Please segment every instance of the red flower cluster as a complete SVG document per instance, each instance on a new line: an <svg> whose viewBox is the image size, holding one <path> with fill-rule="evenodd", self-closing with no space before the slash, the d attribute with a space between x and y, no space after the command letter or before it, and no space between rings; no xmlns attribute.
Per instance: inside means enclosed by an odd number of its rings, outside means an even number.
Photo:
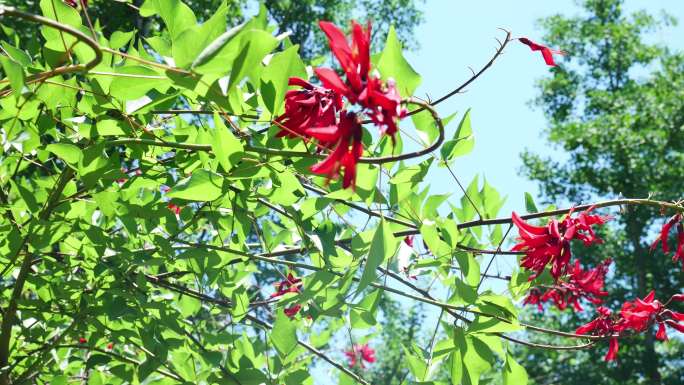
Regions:
<svg viewBox="0 0 684 385"><path fill-rule="evenodd" d="M286 279L282 281L275 284L276 289L275 293L271 294L271 298L278 297L288 293L300 293L299 287L302 280L294 277L292 273L288 273L288 275Z"/></svg>
<svg viewBox="0 0 684 385"><path fill-rule="evenodd" d="M308 137L307 129L312 128L334 126L336 123L336 113L342 108L343 104L341 97L333 91L322 87L315 86L303 79L296 77L291 77L288 83L291 86L298 86L302 89L291 90L286 93L285 100L285 114L278 117L275 122L281 129L276 136L280 137Z"/></svg>
<svg viewBox="0 0 684 385"><path fill-rule="evenodd" d="M664 254L669 254L670 251L668 243L668 239L671 228L676 225L677 233L677 246L672 259L675 263L681 260L684 268L684 226L682 222L682 214L678 213L669 219L662 227L660 234L652 244L651 247L652 250L657 247L658 242L662 242L662 249Z"/></svg>
<svg viewBox="0 0 684 385"><path fill-rule="evenodd" d="M666 325L684 334L684 320L684 313L679 313L668 309L659 301L655 299L655 292L651 291L644 299L637 299L631 302L624 302L618 318L612 317L609 309L599 307L599 317L577 329L576 334L586 334L590 332L595 335L606 336L611 336L609 351L605 358L606 362L613 360L617 357L619 335L629 331L639 333L646 331L649 327L657 323L659 327L655 337L660 340L667 340ZM684 295L674 295L670 301L684 301Z"/></svg>
<svg viewBox="0 0 684 385"><path fill-rule="evenodd" d="M589 302L596 305L602 303L602 297L609 295L603 289L605 278L612 260L607 259L593 269L589 270L584 270L580 265L579 260L575 260L575 262L570 268L566 277L560 279L553 287L549 288L545 291L537 288L532 289L524 301L524 304L536 304L539 310L543 310L542 304L549 301L553 301L556 307L560 310L565 310L570 304L577 311L583 311L580 301L583 298Z"/></svg>
<svg viewBox="0 0 684 385"><path fill-rule="evenodd" d="M519 230L519 243L513 247L513 251L524 251L526 256L521 259L521 266L536 273L529 278L533 279L543 272L547 265L551 263L551 275L557 280L564 274L571 257L570 241L574 239L581 239L586 246L602 242L594 233L592 226L604 224L610 217L589 214L592 207L574 217L570 211L561 222L553 218L546 226L534 226L524 221L513 211L512 220Z"/></svg>
<svg viewBox="0 0 684 385"><path fill-rule="evenodd" d="M271 295L271 298L279 297L288 293L299 293L302 280L298 278L294 277L293 273L289 273L286 279L280 282L276 283L276 292ZM288 308L284 308L284 314L291 318L295 316L301 310L302 306L300 304L296 304Z"/></svg>
<svg viewBox="0 0 684 385"><path fill-rule="evenodd" d="M361 367L361 368L365 368L364 362L372 363L376 361L375 354L375 350L368 346L368 344L360 345L356 344L349 350L345 352L345 356L346 355L349 361L349 367L354 367L358 361Z"/></svg>
<svg viewBox="0 0 684 385"><path fill-rule="evenodd" d="M317 87L300 78L291 78L289 84L301 89L288 91L285 97L285 113L274 120L281 129L276 136L299 137L305 140L313 139L317 141L318 150L326 149L331 151L327 158L312 167L311 172L324 175L329 179L337 178L344 168L343 188L355 187L356 165L363 152L362 140L363 132L358 114L350 112L343 108L343 96L351 103L360 105L363 112L381 129L382 133L390 135L393 140L397 129L397 120L405 116L407 111L401 106L401 98L393 81L384 82L377 76L371 74L370 50L371 28L370 22L365 29L353 20L351 45L342 31L330 22L321 21L319 25L328 38L331 50L342 67L346 80L342 79L334 70L327 68L318 68L314 70L324 87Z"/></svg>
<svg viewBox="0 0 684 385"><path fill-rule="evenodd" d="M527 38L522 38L517 39L522 43L530 47L531 51L541 51L543 57L546 64L550 66L554 66L558 65L554 62L553 54L566 55L566 51L552 49L548 47L534 42Z"/></svg>

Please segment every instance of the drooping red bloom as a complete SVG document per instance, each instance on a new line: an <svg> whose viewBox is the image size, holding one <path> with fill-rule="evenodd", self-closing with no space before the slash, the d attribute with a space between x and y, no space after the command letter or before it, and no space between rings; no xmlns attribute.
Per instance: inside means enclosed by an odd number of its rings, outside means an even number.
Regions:
<svg viewBox="0 0 684 385"><path fill-rule="evenodd" d="M656 334L657 339L663 341L668 339L666 332L666 325L680 332L684 332L684 313L679 313L668 309L659 301L655 299L655 292L651 291L643 300L638 298L633 301L626 301L623 305L618 318L612 317L610 311L604 307L598 307L599 314L597 318L577 329L576 334L586 334L590 332L594 335L611 337L611 345L605 361L615 360L617 354L618 344L617 339L622 333L629 332L640 333L645 331L655 324L659 325ZM671 300L675 300L675 295Z"/></svg>
<svg viewBox="0 0 684 385"><path fill-rule="evenodd" d="M346 355L349 361L349 367L354 367L358 361L360 364L361 368L365 368L364 361L369 363L373 363L376 361L375 354L375 350L371 348L368 344L360 345L357 344L352 347L352 349L345 351L345 355Z"/></svg>
<svg viewBox="0 0 684 385"><path fill-rule="evenodd" d="M519 230L519 243L513 247L513 251L524 251L525 255L521 260L520 266L535 272L530 278L530 281L542 273L547 264L551 264L551 275L557 280L564 274L571 257L570 243L571 239L581 239L586 246L602 242L594 233L592 226L604 224L610 218L598 215L589 214L592 207L574 217L572 216L572 212L568 213L561 222L555 219L550 220L546 226L535 226L526 222L513 211L512 220Z"/></svg>
<svg viewBox="0 0 684 385"><path fill-rule="evenodd" d="M591 303L596 305L602 303L602 297L609 295L603 288L607 272L612 260L608 259L590 270L584 270L580 265L579 260L575 260L575 263L570 265L567 276L562 277L551 287L543 291L537 288L533 288L524 301L524 304L531 304L536 305L540 311L544 310L542 304L549 301L553 301L556 307L560 310L565 310L570 304L575 311L583 311L580 300L584 299Z"/></svg>
<svg viewBox="0 0 684 385"><path fill-rule="evenodd" d="M299 293L302 280L299 278L294 277L293 273L288 273L287 278L284 280L275 284L276 292L271 295L271 299L272 298L278 297L288 293Z"/></svg>
<svg viewBox="0 0 684 385"><path fill-rule="evenodd" d="M84 344L87 343L87 339L83 337L80 337L78 341L80 344Z"/></svg>
<svg viewBox="0 0 684 385"><path fill-rule="evenodd" d="M302 306L300 304L296 304L292 306L284 309L284 314L290 318L292 318L300 311Z"/></svg>
<svg viewBox="0 0 684 385"><path fill-rule="evenodd" d="M541 51L543 57L546 64L550 66L555 66L557 65L554 60L553 55L555 54L562 55L566 55L566 51L552 49L548 47L534 42L527 38L522 38L517 39L522 43L530 47L531 51Z"/></svg>
<svg viewBox="0 0 684 385"><path fill-rule="evenodd" d="M362 138L363 130L359 122L355 113L343 111L340 112L340 120L337 125L317 128L310 128L305 131L307 135L314 138L332 148L332 150L324 160L312 166L310 170L315 174L324 175L329 179L337 178L340 174L340 170L344 168L343 187L355 186L356 172L356 165L363 152Z"/></svg>
<svg viewBox="0 0 684 385"><path fill-rule="evenodd" d="M405 237L403 241L404 241L404 243L410 247L413 247L413 241L414 237L413 235L409 235Z"/></svg>
<svg viewBox="0 0 684 385"><path fill-rule="evenodd" d="M585 335L590 334L600 336L611 336L609 345L609 349L605 357L605 361L612 361L616 359L619 346L618 339L615 335L615 320L612 316L611 310L605 307L601 306L597 308L598 313L598 317L586 324L580 327L576 330L576 334Z"/></svg>
<svg viewBox="0 0 684 385"><path fill-rule="evenodd" d="M106 349L108 350L112 350L114 346L114 344L110 342L110 343L107 344Z"/></svg>
<svg viewBox="0 0 684 385"><path fill-rule="evenodd" d="M333 90L315 86L301 78L291 77L288 84L291 86L298 86L302 89L291 90L286 93L285 100L285 113L274 120L281 129L276 136L280 137L296 137L307 138L305 131L309 128L333 126L336 122L336 112L340 110L343 105L341 96Z"/></svg>
<svg viewBox="0 0 684 385"><path fill-rule="evenodd" d="M672 227L676 225L677 233L677 246L672 258L675 263L681 260L684 269L684 226L682 222L682 214L678 213L670 218L662 227L659 235L651 245L652 250L656 248L658 243L662 241L662 249L664 254L669 254L670 250L668 243L669 234Z"/></svg>

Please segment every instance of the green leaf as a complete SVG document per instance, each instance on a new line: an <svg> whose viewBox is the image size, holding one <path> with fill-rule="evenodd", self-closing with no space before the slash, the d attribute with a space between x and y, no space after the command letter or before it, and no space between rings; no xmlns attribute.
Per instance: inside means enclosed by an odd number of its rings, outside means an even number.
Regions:
<svg viewBox="0 0 684 385"><path fill-rule="evenodd" d="M223 177L210 171L202 169L199 169L193 172L191 176L182 180L167 193L167 197L183 199L193 201L212 201L218 199L222 194Z"/></svg>
<svg viewBox="0 0 684 385"><path fill-rule="evenodd" d="M468 109L461 120L452 140L446 141L440 150L440 152L444 161L450 161L457 157L465 155L471 152L474 147L475 141L472 131L470 116L470 109Z"/></svg>
<svg viewBox="0 0 684 385"><path fill-rule="evenodd" d="M72 165L78 164L82 157L82 153L81 149L77 146L72 144L62 143L55 143L47 146L46 149L47 151L51 152L66 162Z"/></svg>
<svg viewBox="0 0 684 385"><path fill-rule="evenodd" d="M264 31L252 30L242 36L239 52L232 64L228 89L229 90L247 76L254 83L255 74L263 68L261 64L262 59L278 45L278 40L270 34Z"/></svg>
<svg viewBox="0 0 684 385"><path fill-rule="evenodd" d="M500 333L518 331L523 329L516 321L511 322L507 322L503 321L493 318L482 316L477 316L474 322L469 325L468 329L468 333Z"/></svg>
<svg viewBox="0 0 684 385"><path fill-rule="evenodd" d="M27 67L31 65L32 61L31 57L23 50L13 46L7 42L3 41L0 44L9 57L9 58L18 63L23 67Z"/></svg>
<svg viewBox="0 0 684 385"><path fill-rule="evenodd" d="M296 324L279 309L276 318L270 337L273 344L281 357L285 358L294 351L297 346Z"/></svg>
<svg viewBox="0 0 684 385"><path fill-rule="evenodd" d="M387 38L385 46L378 62L378 68L384 80L391 78L397 82L397 87L400 93L404 97L411 96L420 83L421 79L420 75L416 72L404 57L402 51L402 47L395 30L391 25Z"/></svg>
<svg viewBox="0 0 684 385"><path fill-rule="evenodd" d="M459 251L454 254L459 266L461 272L465 278L467 284L474 287L478 285L480 280L480 267L478 262L474 257L472 253Z"/></svg>
<svg viewBox="0 0 684 385"><path fill-rule="evenodd" d="M13 91L14 96L16 100L20 99L22 91L24 84L24 74L23 70L22 65L6 56L0 54L0 63L6 75L9 79L10 85Z"/></svg>
<svg viewBox="0 0 684 385"><path fill-rule="evenodd" d="M197 24L196 18L191 9L180 0L146 0L140 8L140 16L147 17L157 14L162 18L173 40L181 34L184 30Z"/></svg>
<svg viewBox="0 0 684 385"><path fill-rule="evenodd" d="M242 144L231 132L225 125L217 113L214 113L214 128L212 132L212 150L216 156L220 164L227 173L240 161L241 155L244 149Z"/></svg>
<svg viewBox="0 0 684 385"><path fill-rule="evenodd" d="M113 97L125 100L137 99L145 95L150 91L155 88L163 92L167 89L170 84L169 80L154 70L143 66L127 66L116 69L116 73L121 74L121 76L116 76L112 81L110 87L110 93Z"/></svg>
<svg viewBox="0 0 684 385"><path fill-rule="evenodd" d="M238 322L246 315L249 310L249 295L244 287L240 287L232 292L231 297L231 314L233 318L234 322Z"/></svg>
<svg viewBox="0 0 684 385"><path fill-rule="evenodd" d="M528 213L537 213L538 209L531 194L527 192L525 192L525 203L526 209Z"/></svg>
<svg viewBox="0 0 684 385"><path fill-rule="evenodd" d="M382 295L382 289L377 289L370 294L365 296L359 303L353 306L350 312L351 325L355 329L366 329L372 327L377 323L376 318L377 312Z"/></svg>
<svg viewBox="0 0 684 385"><path fill-rule="evenodd" d="M110 42L110 48L114 49L118 49L126 45L135 35L136 30L128 32L116 31L111 35L109 40Z"/></svg>
<svg viewBox="0 0 684 385"><path fill-rule="evenodd" d="M185 68L190 67L202 52L204 48L208 46L225 31L227 14L228 10L225 2L222 2L219 8L214 13L211 18L202 24L193 26L182 31L172 42L172 52L176 67Z"/></svg>
<svg viewBox="0 0 684 385"><path fill-rule="evenodd" d="M373 237L368 255L360 281L357 288L356 295L362 292L376 277L376 269L395 253L397 246L397 241L392 232L387 222L382 220L375 232Z"/></svg>
<svg viewBox="0 0 684 385"><path fill-rule="evenodd" d="M449 359L449 372L451 376L451 380L453 384L460 384L462 379L463 373L463 359L460 351L457 351L450 354Z"/></svg>
<svg viewBox="0 0 684 385"><path fill-rule="evenodd" d="M284 51L276 54L273 56L261 75L261 95L267 109L271 112L271 116L276 116L280 114L284 101L284 97L288 87L288 79L293 76L302 77L306 77L306 70L304 64L297 53L299 46L292 46Z"/></svg>
<svg viewBox="0 0 684 385"><path fill-rule="evenodd" d="M503 381L504 385L526 385L528 382L528 375L524 367L517 363L509 352L506 356L506 358L503 375Z"/></svg>
<svg viewBox="0 0 684 385"><path fill-rule="evenodd" d="M231 42L236 35L243 30L246 23L243 23L230 29L219 36L202 50L191 64L192 69L203 65L209 61L221 50L229 43Z"/></svg>

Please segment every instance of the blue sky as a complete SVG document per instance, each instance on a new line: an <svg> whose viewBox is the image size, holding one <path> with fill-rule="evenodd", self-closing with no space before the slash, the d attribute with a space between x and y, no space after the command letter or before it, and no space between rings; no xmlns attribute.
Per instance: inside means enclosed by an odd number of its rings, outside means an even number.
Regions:
<svg viewBox="0 0 684 385"><path fill-rule="evenodd" d="M519 154L526 148L538 153L562 157L563 155L548 147L542 135L546 122L541 110L532 108L528 103L536 96L535 81L549 74L539 52L531 52L526 46L512 41L503 55L485 74L469 87L468 92L453 97L439 106L440 115L445 116L456 111L462 113L468 108L472 108L471 115L476 144L472 153L455 161L455 172L465 185L477 174L485 175L487 181L508 198L500 214L507 215L513 210L524 211L524 193L529 192L536 196L538 190L535 184L518 174L522 165ZM421 45L421 49L406 54L409 61L422 76L423 82L415 95L423 97L427 93L434 99L450 91L470 76L469 66L477 70L489 60L498 44L493 38L503 38L504 34L498 27L512 31L513 37L525 36L540 41L543 34L535 22L540 18L558 13L572 16L580 11L573 0L536 0L514 1L489 0L467 1L445 0L427 0L424 6L425 22L418 28L417 39ZM626 0L627 11L643 9L655 14L664 9L684 23L684 1L660 0ZM456 197L462 195L444 169L435 170L428 177L432 193L454 192ZM684 49L684 24L655 33L651 38L673 48ZM451 134L458 122L456 118L449 128Z"/></svg>

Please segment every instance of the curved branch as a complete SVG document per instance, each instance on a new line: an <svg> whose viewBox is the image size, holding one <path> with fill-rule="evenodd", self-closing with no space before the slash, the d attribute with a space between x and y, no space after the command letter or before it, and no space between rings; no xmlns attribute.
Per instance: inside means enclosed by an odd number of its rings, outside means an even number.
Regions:
<svg viewBox="0 0 684 385"><path fill-rule="evenodd" d="M569 208L560 209L523 215L520 216L524 220L535 219L566 214L572 211L580 211L592 208L601 208L614 206L631 205L639 205L657 207L663 209L669 209L680 213L684 213L684 206L680 203L675 203L648 199L634 198L626 198L624 199L619 199L603 201L595 203L580 205ZM511 217L504 217L502 218L476 220L457 224L458 229L474 227L513 223ZM393 236L397 237L420 234L418 230L403 230L405 231L395 232Z"/></svg>
<svg viewBox="0 0 684 385"><path fill-rule="evenodd" d="M480 70L459 86L457 88L443 96L433 102L429 103L431 106L435 106L440 103L446 100L454 95L459 93L474 81L478 78L486 71L491 67L498 57L502 54L504 49L511 40L511 32L504 30L506 33L506 37L503 43L501 43L499 47L496 51L494 55ZM407 117L416 114L424 110L424 108L419 108L408 113Z"/></svg>
<svg viewBox="0 0 684 385"><path fill-rule="evenodd" d="M397 155L378 157L361 157L358 162L369 164L381 164L416 158L428 154L438 148L444 142L444 127L440 117L434 109L427 103L411 98L404 100L404 102L422 106L429 111L438 127L439 133L438 138L428 147L418 151ZM107 145L121 145L138 144L198 151L212 152L211 145L193 144L170 142L150 139L132 138L124 138L106 142ZM244 146L245 151L249 151L269 155L293 157L301 157L319 159L324 159L327 155L298 151L284 150L262 147L257 147L248 144Z"/></svg>
<svg viewBox="0 0 684 385"><path fill-rule="evenodd" d="M37 23L51 27L73 36L81 42L87 44L94 51L95 57L89 62L85 64L81 64L64 66L29 76L26 80L26 84L37 82L52 77L77 72L86 72L99 64L103 58L101 48L97 42L87 35L80 31L70 26L63 24L51 19L17 10L16 8L2 5L0 5L0 17L5 16L17 17L32 22ZM9 81L4 78L0 83L5 83Z"/></svg>

